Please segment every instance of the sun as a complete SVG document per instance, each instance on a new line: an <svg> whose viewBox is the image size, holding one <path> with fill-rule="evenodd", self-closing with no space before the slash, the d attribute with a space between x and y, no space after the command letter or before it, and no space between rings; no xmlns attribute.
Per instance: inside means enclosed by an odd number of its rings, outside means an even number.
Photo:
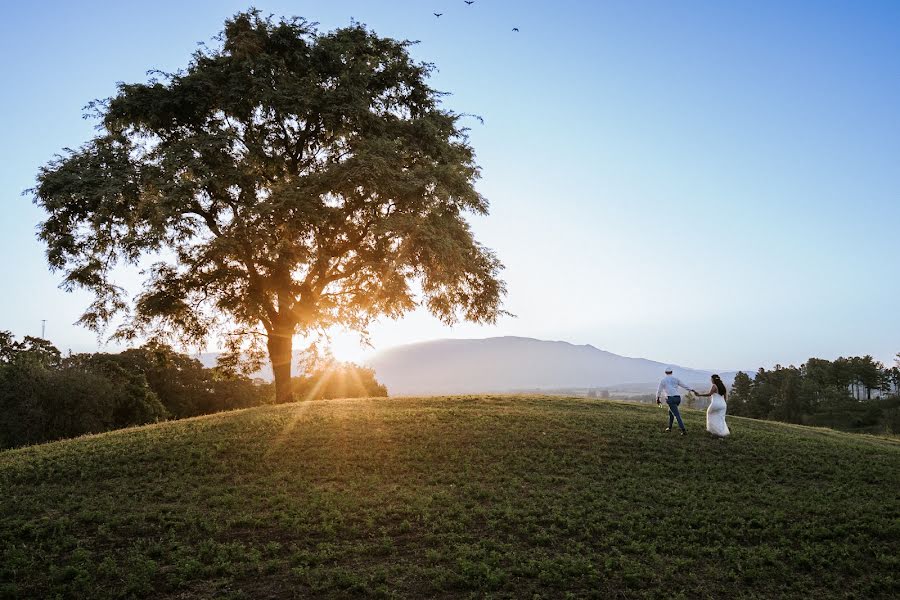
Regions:
<svg viewBox="0 0 900 600"><path fill-rule="evenodd" d="M332 355L338 360L342 362L352 362L360 365L364 363L371 357L374 352L373 348L362 345L359 334L339 328L334 328L328 332L331 339L329 349Z"/></svg>

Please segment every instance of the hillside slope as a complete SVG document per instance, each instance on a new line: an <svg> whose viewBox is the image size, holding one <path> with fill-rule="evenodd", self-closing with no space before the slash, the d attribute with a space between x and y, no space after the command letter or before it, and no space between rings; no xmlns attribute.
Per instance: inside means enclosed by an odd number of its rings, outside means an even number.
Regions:
<svg viewBox="0 0 900 600"><path fill-rule="evenodd" d="M687 438L662 433L662 409L610 402L532 397L470 398L334 400L237 411L0 453L0 598L65 597L241 598L330 597L562 597L564 590L581 597L748 597L887 598L900 594L900 445L895 441L732 418L733 438L718 441L702 434L702 413L686 410Z"/></svg>
<svg viewBox="0 0 900 600"><path fill-rule="evenodd" d="M375 369L378 380L387 386L392 395L487 393L494 392L506 393L515 391L610 387L621 387L640 393L652 393L663 376L666 364L646 359L621 356L591 346L519 337L496 337L483 339L456 339L436 340L400 346L376 354L368 363ZM690 385L709 386L710 371L676 367L676 374ZM735 373L720 373L729 385Z"/></svg>

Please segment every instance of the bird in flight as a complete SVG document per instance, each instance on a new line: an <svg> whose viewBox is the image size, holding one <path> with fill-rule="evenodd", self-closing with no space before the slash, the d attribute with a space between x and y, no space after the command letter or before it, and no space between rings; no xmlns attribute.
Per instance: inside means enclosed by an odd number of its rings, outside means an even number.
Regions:
<svg viewBox="0 0 900 600"><path fill-rule="evenodd" d="M464 0L467 5L471 5L474 4L474 0Z"/></svg>
<svg viewBox="0 0 900 600"><path fill-rule="evenodd" d="M519 28L515 27L511 30L514 32L519 32Z"/></svg>
<svg viewBox="0 0 900 600"><path fill-rule="evenodd" d="M437 18L441 17L443 13L433 13Z"/></svg>

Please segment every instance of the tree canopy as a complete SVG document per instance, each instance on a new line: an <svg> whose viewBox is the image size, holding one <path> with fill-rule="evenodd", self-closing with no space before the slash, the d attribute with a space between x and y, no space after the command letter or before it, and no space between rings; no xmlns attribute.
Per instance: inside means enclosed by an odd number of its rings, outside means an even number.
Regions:
<svg viewBox="0 0 900 600"><path fill-rule="evenodd" d="M362 332L378 316L397 317L421 304L447 324L461 319L492 323L502 312L503 283L498 276L502 266L495 254L476 241L464 215L488 213L488 203L474 187L480 173L459 114L441 108L441 94L427 84L433 65L412 60L408 42L384 38L357 24L323 34L303 18L273 21L252 10L229 18L215 48L200 48L182 72L156 73L148 83L120 83L115 96L89 105L99 124L99 134L77 150L68 150L40 170L34 193L36 203L49 214L39 228L51 268L65 271L64 287L89 289L95 297L80 322L101 332L119 318L113 337L176 336L184 343L197 343L215 332L225 340L232 357L262 358L266 348L275 373L278 400L289 399L292 338L339 324ZM138 264L152 256L144 288L133 300L113 281L112 270L121 263Z"/></svg>
<svg viewBox="0 0 900 600"><path fill-rule="evenodd" d="M730 414L860 431L896 433L900 428L900 367L886 367L869 355L860 357L841 357L832 361L812 357L799 367L778 365L772 370L760 369L752 378L743 372L737 373L728 400Z"/></svg>

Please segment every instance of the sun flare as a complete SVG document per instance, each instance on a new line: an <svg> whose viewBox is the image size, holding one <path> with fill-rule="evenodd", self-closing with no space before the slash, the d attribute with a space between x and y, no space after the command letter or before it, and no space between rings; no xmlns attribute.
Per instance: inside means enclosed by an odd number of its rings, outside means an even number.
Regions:
<svg viewBox="0 0 900 600"><path fill-rule="evenodd" d="M360 337L357 333L339 328L333 328L329 333L330 341L326 347L336 360L343 362L350 362L362 365L374 354L374 349L363 344Z"/></svg>

